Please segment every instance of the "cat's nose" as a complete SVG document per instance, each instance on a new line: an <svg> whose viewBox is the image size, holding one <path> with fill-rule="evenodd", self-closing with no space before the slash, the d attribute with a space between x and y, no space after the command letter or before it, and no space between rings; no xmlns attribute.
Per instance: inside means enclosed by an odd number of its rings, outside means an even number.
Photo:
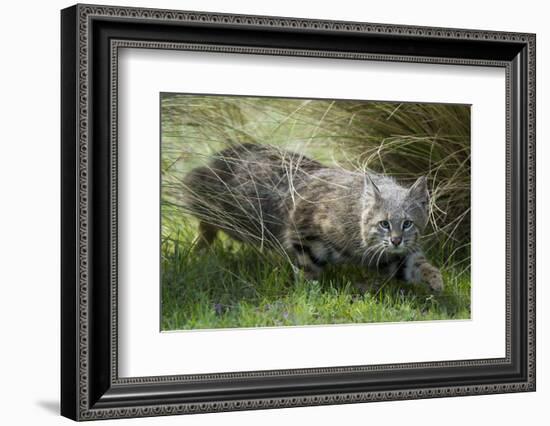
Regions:
<svg viewBox="0 0 550 426"><path fill-rule="evenodd" d="M398 236L394 237L391 237L391 241L394 246L399 246L400 242L401 244L402 238Z"/></svg>

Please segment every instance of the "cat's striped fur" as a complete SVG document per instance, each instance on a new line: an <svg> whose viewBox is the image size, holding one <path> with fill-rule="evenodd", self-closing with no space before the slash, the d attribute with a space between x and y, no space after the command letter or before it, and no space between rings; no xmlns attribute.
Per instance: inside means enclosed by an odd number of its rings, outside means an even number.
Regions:
<svg viewBox="0 0 550 426"><path fill-rule="evenodd" d="M222 230L235 239L262 247L281 250L311 279L317 278L326 265L349 263L385 269L408 282L426 282L432 289L440 290L444 284L439 270L430 264L423 254L419 245L419 238L427 222L428 191L425 177L420 178L409 188L402 187L392 178L380 174L358 172L329 167L299 154L267 145L251 144L238 144L219 152L211 158L207 165L193 170L185 177L185 205L200 221L200 244L209 244L215 237L218 230Z"/></svg>

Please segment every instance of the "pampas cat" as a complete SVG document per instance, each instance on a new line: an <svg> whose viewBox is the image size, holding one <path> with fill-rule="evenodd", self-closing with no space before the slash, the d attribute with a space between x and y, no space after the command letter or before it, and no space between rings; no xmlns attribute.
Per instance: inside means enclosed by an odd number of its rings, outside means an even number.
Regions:
<svg viewBox="0 0 550 426"><path fill-rule="evenodd" d="M435 290L441 290L443 286L441 274L424 256L419 245L419 239L428 221L428 194L426 178L421 176L409 189L401 186L392 178L380 174L358 172L329 167L299 154L267 145L251 144L238 144L224 150L213 156L207 165L193 170L185 177L185 206L199 219L200 245L209 245L220 230L237 240L262 247L282 250L309 279L317 279L328 264L354 264L368 267L385 268L390 273L411 283L425 283Z"/></svg>

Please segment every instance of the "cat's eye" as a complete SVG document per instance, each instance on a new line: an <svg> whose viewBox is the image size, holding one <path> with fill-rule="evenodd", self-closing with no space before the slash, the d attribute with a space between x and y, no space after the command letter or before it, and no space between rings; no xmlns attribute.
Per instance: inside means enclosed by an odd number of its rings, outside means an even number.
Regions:
<svg viewBox="0 0 550 426"><path fill-rule="evenodd" d="M413 224L413 222L409 220L404 220L406 221L403 221L402 225L403 229L407 229L411 227Z"/></svg>
<svg viewBox="0 0 550 426"><path fill-rule="evenodd" d="M382 220L384 221L380 221L379 224L383 229L385 229L389 230L390 228L390 223L386 220Z"/></svg>

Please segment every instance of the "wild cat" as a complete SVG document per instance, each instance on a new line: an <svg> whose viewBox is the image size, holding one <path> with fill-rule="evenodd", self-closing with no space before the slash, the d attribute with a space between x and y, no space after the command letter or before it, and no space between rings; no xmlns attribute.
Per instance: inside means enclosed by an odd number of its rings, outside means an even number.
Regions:
<svg viewBox="0 0 550 426"><path fill-rule="evenodd" d="M199 221L199 242L202 246L209 245L220 229L236 240L262 247L282 250L308 279L318 279L327 265L340 264L353 264L368 267L382 268L390 274L410 283L426 283L436 292L444 287L440 271L427 260L419 244L419 239L428 221L428 207L429 197L426 177L420 177L410 188L403 187L390 177L378 174L361 172L326 166L305 156L269 145L251 144L236 144L212 156L206 166L193 169L184 179L184 204Z"/></svg>

